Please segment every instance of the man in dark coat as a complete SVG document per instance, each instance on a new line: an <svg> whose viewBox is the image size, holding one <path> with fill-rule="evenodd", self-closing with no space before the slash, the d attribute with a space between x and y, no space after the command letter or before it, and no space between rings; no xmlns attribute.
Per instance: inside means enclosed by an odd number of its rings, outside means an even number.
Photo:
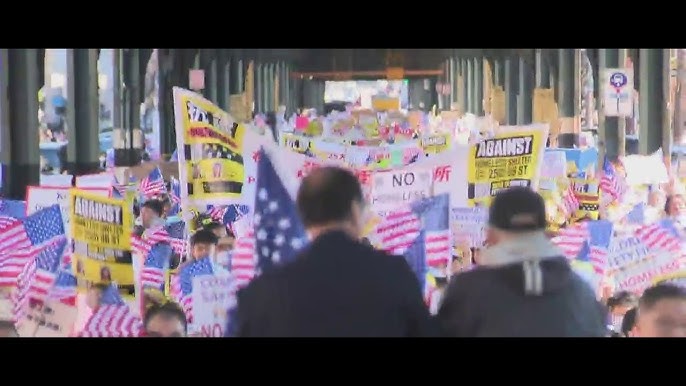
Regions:
<svg viewBox="0 0 686 386"><path fill-rule="evenodd" d="M516 187L501 192L494 199L490 208L488 238L491 245L482 253L478 268L454 276L448 287L437 317L445 333L454 337L600 337L607 336L605 310L597 300L591 288L581 277L574 273L565 257L545 236L546 221L544 201L541 196L527 188Z"/></svg>
<svg viewBox="0 0 686 386"><path fill-rule="evenodd" d="M264 273L238 294L238 307L232 317L236 336L247 337L412 337L436 335L438 328L434 329L420 290L419 282L403 258L378 251L360 241L360 232L362 228L363 198L361 187L354 175L343 169L327 167L315 170L303 180L297 198L298 211L312 241L293 263Z"/></svg>

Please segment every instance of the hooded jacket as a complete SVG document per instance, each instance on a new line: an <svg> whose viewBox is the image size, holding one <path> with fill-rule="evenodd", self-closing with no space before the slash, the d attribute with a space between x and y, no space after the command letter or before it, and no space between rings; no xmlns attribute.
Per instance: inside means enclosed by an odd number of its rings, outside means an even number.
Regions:
<svg viewBox="0 0 686 386"><path fill-rule="evenodd" d="M596 299L593 291L587 283L573 271L565 257L545 236L544 232L534 232L499 244L485 250L481 257L481 266L453 277L446 292L437 317L445 334L452 337L602 337L607 335L604 308Z"/></svg>

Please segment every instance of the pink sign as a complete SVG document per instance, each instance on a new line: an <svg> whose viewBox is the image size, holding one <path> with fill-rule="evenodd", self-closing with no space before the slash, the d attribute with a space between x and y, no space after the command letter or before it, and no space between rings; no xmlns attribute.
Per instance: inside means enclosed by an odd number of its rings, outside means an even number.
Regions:
<svg viewBox="0 0 686 386"><path fill-rule="evenodd" d="M195 91L199 91L204 89L205 84L205 77L204 70L197 70L193 69L195 70L190 70L189 75L189 88Z"/></svg>
<svg viewBox="0 0 686 386"><path fill-rule="evenodd" d="M295 126L297 130L305 130L309 124L309 120L307 117L297 116L296 119Z"/></svg>

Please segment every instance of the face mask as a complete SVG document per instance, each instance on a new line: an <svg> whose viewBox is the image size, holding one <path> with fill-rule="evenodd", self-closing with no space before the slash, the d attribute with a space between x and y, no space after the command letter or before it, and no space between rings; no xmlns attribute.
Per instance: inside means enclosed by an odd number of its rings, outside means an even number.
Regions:
<svg viewBox="0 0 686 386"><path fill-rule="evenodd" d="M619 315L613 315L612 318L612 328L614 332L621 333L622 329L621 330L623 320L623 316Z"/></svg>
<svg viewBox="0 0 686 386"><path fill-rule="evenodd" d="M215 259L216 264L226 268L228 269L230 267L231 259L231 255L232 255L231 251L223 251L217 253Z"/></svg>

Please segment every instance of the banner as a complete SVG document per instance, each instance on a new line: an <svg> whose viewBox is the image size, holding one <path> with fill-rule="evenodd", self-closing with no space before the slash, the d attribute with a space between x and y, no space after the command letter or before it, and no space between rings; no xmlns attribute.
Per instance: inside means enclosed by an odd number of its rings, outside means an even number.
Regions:
<svg viewBox="0 0 686 386"><path fill-rule="evenodd" d="M471 204L489 204L491 197L495 196L499 191L514 186L530 187L536 191L547 135L547 126L537 125L510 127L501 127L493 138L485 139L478 143L471 146L468 176L469 185L467 194Z"/></svg>
<svg viewBox="0 0 686 386"><path fill-rule="evenodd" d="M451 141L451 135L448 133L444 133L440 134L435 134L424 137L420 140L421 146L426 154L437 154L446 151L450 149Z"/></svg>
<svg viewBox="0 0 686 386"><path fill-rule="evenodd" d="M71 186L60 187L50 186L42 186L38 187L32 186L28 186L26 194L27 215L32 214L44 208L57 204L59 205L62 213L62 217L67 238L71 238L71 230L70 219L71 207L70 194ZM78 190L101 196L106 198L110 196L111 188L82 188Z"/></svg>
<svg viewBox="0 0 686 386"><path fill-rule="evenodd" d="M18 322L17 331L20 337L69 337L77 320L77 315L78 311L76 307L72 307L56 301L52 302L37 302L31 301L25 303L26 310L23 314L22 319Z"/></svg>
<svg viewBox="0 0 686 386"><path fill-rule="evenodd" d="M453 236L453 240L456 246L465 244L470 247L481 248L486 238L486 229L488 218L488 211L484 207L467 208L455 207L451 209L451 227Z"/></svg>
<svg viewBox="0 0 686 386"><path fill-rule="evenodd" d="M571 180L574 188L576 198L579 202L579 208L574 218L589 218L593 220L598 220L599 214L601 194L599 188L599 184L597 179L584 179L576 178Z"/></svg>
<svg viewBox="0 0 686 386"><path fill-rule="evenodd" d="M71 220L72 237L74 241L74 272L78 278L94 282L115 282L119 285L134 285L131 262L130 241L132 228L130 207L125 200L106 198L76 189L71 190Z"/></svg>
<svg viewBox="0 0 686 386"><path fill-rule="evenodd" d="M203 337L224 337L224 329L227 324L227 315L229 308L236 299L230 294L233 292L231 275L227 274L221 274L219 275L206 275L194 277L192 287L192 295L193 323L192 332Z"/></svg>
<svg viewBox="0 0 686 386"><path fill-rule="evenodd" d="M240 199L245 183L245 159L254 155L245 152L243 140L246 130L242 124L238 123L227 113L197 93L174 87L173 92L179 168L180 169L181 193L182 198L209 203L216 205L234 203Z"/></svg>

